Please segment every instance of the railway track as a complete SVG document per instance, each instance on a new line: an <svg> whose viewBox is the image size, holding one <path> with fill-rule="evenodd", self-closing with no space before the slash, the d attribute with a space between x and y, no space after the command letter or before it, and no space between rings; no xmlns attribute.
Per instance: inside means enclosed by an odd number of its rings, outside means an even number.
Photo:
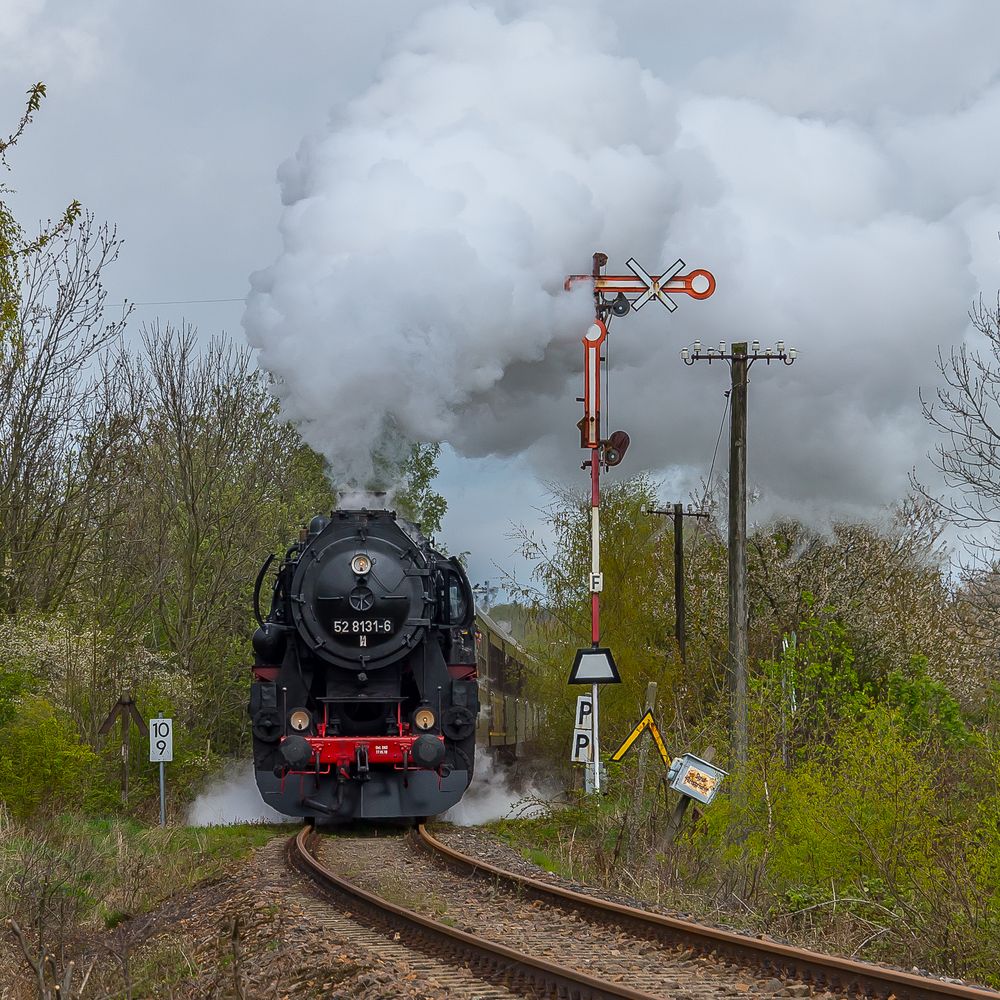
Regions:
<svg viewBox="0 0 1000 1000"><path fill-rule="evenodd" d="M717 956L742 965L844 995L893 998L897 1000L943 1000L949 998L968 1000L999 1000L1000 992L941 980L802 949L640 909L588 895L532 877L508 872L494 865L462 853L438 840L422 824L411 836L427 853L464 874L507 885L510 890L564 909L570 909L596 925L624 927L667 948L689 948L700 954Z"/></svg>
<svg viewBox="0 0 1000 1000"><path fill-rule="evenodd" d="M361 914L395 941L405 938L406 946L466 968L481 982L519 996L540 997L569 997L581 1000L652 1000L652 995L621 984L615 984L520 953L508 947L452 927L388 900L331 870L314 849L318 835L307 825L289 844L289 858L294 867L311 877L324 892L350 908L352 917ZM446 997L456 996L462 984L451 983ZM476 997L488 995L479 990Z"/></svg>
<svg viewBox="0 0 1000 1000"><path fill-rule="evenodd" d="M422 826L403 837L324 837L305 826L288 846L289 860L336 903L343 917L380 931L385 946L436 963L442 998L558 997L585 1000L601 998L713 1000L757 994L835 997L956 998L998 1000L998 993L811 952L622 905L504 870L447 846Z"/></svg>

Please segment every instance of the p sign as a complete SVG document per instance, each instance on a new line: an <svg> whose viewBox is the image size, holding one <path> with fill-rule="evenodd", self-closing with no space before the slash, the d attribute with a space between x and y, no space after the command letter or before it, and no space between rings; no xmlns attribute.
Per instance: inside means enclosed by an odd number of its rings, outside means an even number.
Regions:
<svg viewBox="0 0 1000 1000"><path fill-rule="evenodd" d="M571 756L571 762L578 763L590 763L592 758L592 731L578 729L573 732L573 742Z"/></svg>
<svg viewBox="0 0 1000 1000"><path fill-rule="evenodd" d="M162 718L150 719L149 725L150 739L150 762L172 762L172 719Z"/></svg>
<svg viewBox="0 0 1000 1000"><path fill-rule="evenodd" d="M591 695L582 695L577 698L576 713L574 723L573 740L571 754L571 762L578 763L590 763L592 758L593 738L592 722L593 718L593 704Z"/></svg>

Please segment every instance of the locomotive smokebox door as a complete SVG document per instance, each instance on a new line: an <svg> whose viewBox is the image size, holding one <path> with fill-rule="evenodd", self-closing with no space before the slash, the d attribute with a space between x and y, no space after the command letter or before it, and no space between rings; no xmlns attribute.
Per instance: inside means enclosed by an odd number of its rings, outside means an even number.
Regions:
<svg viewBox="0 0 1000 1000"><path fill-rule="evenodd" d="M379 522L377 533L373 524L347 526L336 517L308 546L298 560L290 590L292 620L317 658L346 669L370 671L402 659L421 642L430 622L432 594L429 587L429 560L393 519L386 518Z"/></svg>

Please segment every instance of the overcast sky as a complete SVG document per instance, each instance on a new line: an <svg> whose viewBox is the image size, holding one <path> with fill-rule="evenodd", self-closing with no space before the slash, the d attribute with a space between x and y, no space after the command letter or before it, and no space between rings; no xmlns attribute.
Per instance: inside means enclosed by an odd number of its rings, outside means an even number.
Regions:
<svg viewBox="0 0 1000 1000"><path fill-rule="evenodd" d="M650 468L668 484L662 500L686 499L708 467L723 411L726 368L682 365L677 351L691 341L784 340L801 351L794 368L754 366L750 394L750 477L765 495L761 510L788 510L819 519L837 511L872 516L906 491L909 469L925 472L933 437L920 416L917 388L935 386L935 354L968 336L966 309L980 290L991 298L1000 282L998 131L1000 6L980 2L747 0L679 5L630 0L601 11L589 3L284 2L151 3L146 0L0 0L0 114L13 123L29 84L44 79L50 95L12 160L16 210L23 221L55 215L73 198L118 227L126 246L109 279L112 301L187 303L138 307L135 321L188 319L206 336L221 329L249 338L286 386L285 406L345 476L388 418L409 433L448 442L440 486L450 502L444 537L452 551L469 550L478 581L512 565L509 523L535 521L545 479L582 480L576 425L585 304L559 293L564 273L587 269L592 250L605 249L617 271L632 254L654 271L678 258L715 272L719 292L706 302L683 301L674 315L652 305L612 327L611 423L633 435L623 474Z"/></svg>

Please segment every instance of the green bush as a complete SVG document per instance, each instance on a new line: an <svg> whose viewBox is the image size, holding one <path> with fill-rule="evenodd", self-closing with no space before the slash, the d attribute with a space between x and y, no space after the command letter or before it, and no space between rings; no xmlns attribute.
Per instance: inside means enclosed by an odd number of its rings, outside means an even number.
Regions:
<svg viewBox="0 0 1000 1000"><path fill-rule="evenodd" d="M912 656L908 671L895 670L889 675L887 692L890 703L898 707L902 714L908 729L913 733L927 737L934 737L945 747L958 747L971 743L973 736L965 723L957 700L942 683L929 675L927 658L922 656Z"/></svg>
<svg viewBox="0 0 1000 1000"><path fill-rule="evenodd" d="M31 695L18 700L16 712L0 729L0 799L15 817L26 819L40 812L57 812L78 804L85 794L87 779L97 761L94 752L82 742L70 718L41 696Z"/></svg>

